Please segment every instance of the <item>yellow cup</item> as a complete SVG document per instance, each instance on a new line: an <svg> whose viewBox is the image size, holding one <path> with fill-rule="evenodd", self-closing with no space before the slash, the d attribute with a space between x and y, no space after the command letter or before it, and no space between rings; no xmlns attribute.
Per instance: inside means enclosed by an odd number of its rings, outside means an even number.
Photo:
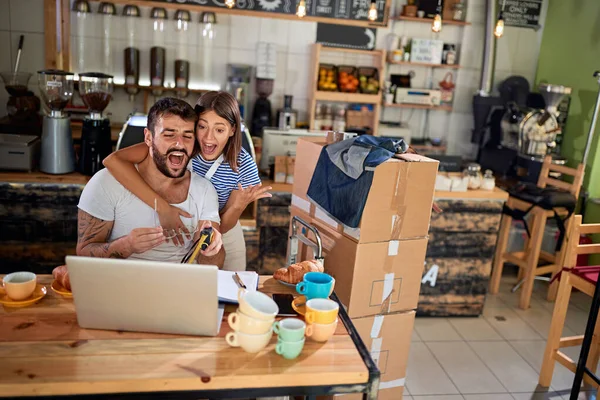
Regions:
<svg viewBox="0 0 600 400"><path fill-rule="evenodd" d="M317 342L325 342L329 340L334 334L337 328L338 324L338 318L334 322L330 324L311 324L307 325L306 332L306 336Z"/></svg>
<svg viewBox="0 0 600 400"><path fill-rule="evenodd" d="M6 275L3 279L2 284L9 298L15 301L20 301L29 298L33 293L36 287L37 279L35 274L30 272L17 272Z"/></svg>
<svg viewBox="0 0 600 400"><path fill-rule="evenodd" d="M339 308L338 302L328 299L317 298L306 301L306 310L305 319L308 324L320 324L324 325L331 324L337 319Z"/></svg>
<svg viewBox="0 0 600 400"><path fill-rule="evenodd" d="M248 316L242 312L240 311L229 314L228 319L228 323L231 328L235 331L239 331L243 333L251 334L255 335L264 334L273 328L274 319L264 320L259 319Z"/></svg>

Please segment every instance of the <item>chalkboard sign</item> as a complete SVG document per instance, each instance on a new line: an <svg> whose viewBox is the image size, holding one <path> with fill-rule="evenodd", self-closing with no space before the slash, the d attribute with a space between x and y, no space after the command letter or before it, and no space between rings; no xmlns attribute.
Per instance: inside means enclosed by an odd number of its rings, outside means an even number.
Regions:
<svg viewBox="0 0 600 400"><path fill-rule="evenodd" d="M535 29L537 30L540 26L539 21L543 0L506 0L503 15L505 23L505 26L522 27ZM503 0L498 0L498 10L502 9Z"/></svg>
<svg viewBox="0 0 600 400"><path fill-rule="evenodd" d="M326 46L365 50L374 50L376 43L376 28L369 28L318 23L316 41Z"/></svg>
<svg viewBox="0 0 600 400"><path fill-rule="evenodd" d="M315 21L336 20L337 24L368 26L387 26L389 5L392 0L377 0L378 17L376 21L368 21L368 14L371 0L306 0L306 16L302 19ZM166 3L170 4L199 6L203 8L218 8L227 13L249 15L253 14L267 16L269 13L271 17L277 18L277 14L287 17L295 17L297 0L236 0L236 5L230 10L225 5L225 0L142 0L150 6Z"/></svg>

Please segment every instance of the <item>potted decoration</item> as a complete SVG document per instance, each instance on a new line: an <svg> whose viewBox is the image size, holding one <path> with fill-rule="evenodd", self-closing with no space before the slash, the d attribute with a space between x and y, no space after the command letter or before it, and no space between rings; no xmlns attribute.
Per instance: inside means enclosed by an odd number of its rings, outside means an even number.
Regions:
<svg viewBox="0 0 600 400"><path fill-rule="evenodd" d="M406 5L403 6L403 8L402 15L408 17L416 17L417 15L418 8L416 4L415 5L415 0L408 0Z"/></svg>

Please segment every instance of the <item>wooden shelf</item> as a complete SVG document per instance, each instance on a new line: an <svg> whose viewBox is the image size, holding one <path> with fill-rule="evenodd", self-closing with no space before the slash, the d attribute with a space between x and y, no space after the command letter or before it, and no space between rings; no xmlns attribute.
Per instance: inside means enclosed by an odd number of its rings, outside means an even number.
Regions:
<svg viewBox="0 0 600 400"><path fill-rule="evenodd" d="M438 106L428 105L412 104L400 103L402 104L389 103L385 103L384 106L386 107L395 108L399 108L422 109L426 109L444 111L452 111L452 106L444 105Z"/></svg>
<svg viewBox="0 0 600 400"><path fill-rule="evenodd" d="M413 22L432 24L433 20L432 18L406 17L408 16L398 16L391 19L397 20ZM443 19L442 22L442 26L447 25L451 25L464 26L471 25L471 22L461 21L457 21L453 20Z"/></svg>
<svg viewBox="0 0 600 400"><path fill-rule="evenodd" d="M355 54L375 56L380 57L382 54L383 50L371 50L349 49L343 48L324 46L325 45L320 45L320 47L321 51L334 52L351 53Z"/></svg>
<svg viewBox="0 0 600 400"><path fill-rule="evenodd" d="M461 68L460 65L456 64L434 64L430 63L408 62L404 61L398 62L396 62L388 60L387 63L391 65L404 65L420 67L442 68L453 69L457 69Z"/></svg>
<svg viewBox="0 0 600 400"><path fill-rule="evenodd" d="M376 94L350 93L340 92L315 91L314 95L314 99L318 101L342 102L349 103L374 104L380 103L381 99L381 94Z"/></svg>

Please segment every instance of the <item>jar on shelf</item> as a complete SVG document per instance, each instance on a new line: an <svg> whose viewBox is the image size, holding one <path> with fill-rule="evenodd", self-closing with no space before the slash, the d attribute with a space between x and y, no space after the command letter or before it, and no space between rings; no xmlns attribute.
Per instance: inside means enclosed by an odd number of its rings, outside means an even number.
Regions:
<svg viewBox="0 0 600 400"><path fill-rule="evenodd" d="M315 112L314 129L316 130L320 130L322 125L323 112L323 108L321 103L317 103L315 107L316 107Z"/></svg>
<svg viewBox="0 0 600 400"><path fill-rule="evenodd" d="M346 123L345 118L346 111L344 107L343 106L339 106L335 112L335 116L333 122L333 130L337 132L344 132L346 127Z"/></svg>
<svg viewBox="0 0 600 400"><path fill-rule="evenodd" d="M454 4L453 9L453 17L452 19L456 21L464 21L465 19L465 5L463 2L459 2Z"/></svg>
<svg viewBox="0 0 600 400"><path fill-rule="evenodd" d="M488 169L488 170L485 171L482 182L481 189L490 191L494 190L495 186L495 179L492 171Z"/></svg>
<svg viewBox="0 0 600 400"><path fill-rule="evenodd" d="M328 131L333 130L333 116L332 107L329 103L324 106L323 116L321 121L321 125L320 130Z"/></svg>
<svg viewBox="0 0 600 400"><path fill-rule="evenodd" d="M462 176L468 178L468 189L472 190L479 189L482 184L483 177L481 173L481 166L476 163L470 163L464 171Z"/></svg>

